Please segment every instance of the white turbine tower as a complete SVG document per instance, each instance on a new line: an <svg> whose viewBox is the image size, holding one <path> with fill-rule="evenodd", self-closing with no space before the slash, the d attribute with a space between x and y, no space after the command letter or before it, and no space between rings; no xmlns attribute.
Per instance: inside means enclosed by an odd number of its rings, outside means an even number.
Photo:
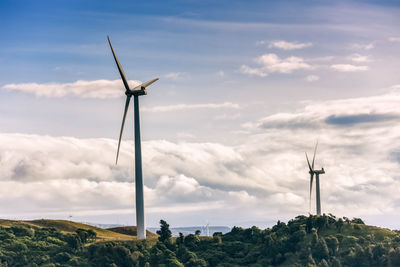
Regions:
<svg viewBox="0 0 400 267"><path fill-rule="evenodd" d="M139 108L139 96L147 94L146 87L158 80L158 78L156 78L140 85L130 89L122 67L115 53L113 48L109 37L107 37L111 50L119 71L122 80L125 88L125 95L127 96L125 106L123 118L120 132L117 152L116 159L116 163L117 165L119 153L121 140L124 127L125 120L131 97L134 96L134 122L135 144L135 178L136 200L136 213L137 235L137 239L146 239L146 234L144 212L143 187L142 167L141 150L140 125Z"/></svg>

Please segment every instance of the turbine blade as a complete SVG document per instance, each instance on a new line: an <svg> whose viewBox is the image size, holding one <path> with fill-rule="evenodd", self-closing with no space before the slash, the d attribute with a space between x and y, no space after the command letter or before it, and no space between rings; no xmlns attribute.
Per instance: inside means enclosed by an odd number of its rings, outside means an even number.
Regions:
<svg viewBox="0 0 400 267"><path fill-rule="evenodd" d="M156 81L160 79L158 78L154 78L156 79L153 79L142 84L142 86L146 88L146 87L150 85Z"/></svg>
<svg viewBox="0 0 400 267"><path fill-rule="evenodd" d="M115 53L109 37L110 36L107 36L110 47L114 58L118 68L119 72L124 84L126 90L129 91L130 91L129 87L125 74L121 65Z"/></svg>
<svg viewBox="0 0 400 267"><path fill-rule="evenodd" d="M312 171L313 173L313 168L311 167L306 151L305 153L308 165L311 173Z"/></svg>
<svg viewBox="0 0 400 267"><path fill-rule="evenodd" d="M126 99L126 102L124 112L121 128L119 138L117 153L116 158L116 165L117 165L119 153L121 140L124 127L125 120L131 97L129 94Z"/></svg>
<svg viewBox="0 0 400 267"><path fill-rule="evenodd" d="M137 86L131 90L140 90L142 87L145 88L147 87L156 81L160 79L158 78L154 78L156 79L153 79L142 84L138 86Z"/></svg>
<svg viewBox="0 0 400 267"><path fill-rule="evenodd" d="M317 140L314 151L314 154L312 164L312 169L314 169L314 165L316 153L318 144L318 140Z"/></svg>

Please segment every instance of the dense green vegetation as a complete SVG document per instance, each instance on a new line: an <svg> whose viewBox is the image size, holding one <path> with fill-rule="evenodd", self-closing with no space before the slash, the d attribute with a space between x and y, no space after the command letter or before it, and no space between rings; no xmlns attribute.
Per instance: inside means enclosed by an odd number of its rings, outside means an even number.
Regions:
<svg viewBox="0 0 400 267"><path fill-rule="evenodd" d="M84 250L84 245L95 240L96 234L93 230L78 229L75 234L63 233L53 228L42 228L30 226L24 226L20 226L4 227L0 227L0 266L55 266L51 263L56 263L61 265L67 263L74 266L86 264L86 261L80 252Z"/></svg>
<svg viewBox="0 0 400 267"><path fill-rule="evenodd" d="M254 227L247 229L235 227L227 234L216 233L211 237L204 237L194 234L172 238L169 226L165 221L160 221L160 229L157 233L159 238L143 241L98 241L95 231L88 229L78 229L73 233L67 233L51 228L41 228L31 225L23 225L4 227L0 227L0 266L221 266L357 266L400 266L400 236L398 232L371 226L364 225L361 219L336 218L331 214L321 216L299 216L287 223L279 222L273 227L264 230Z"/></svg>

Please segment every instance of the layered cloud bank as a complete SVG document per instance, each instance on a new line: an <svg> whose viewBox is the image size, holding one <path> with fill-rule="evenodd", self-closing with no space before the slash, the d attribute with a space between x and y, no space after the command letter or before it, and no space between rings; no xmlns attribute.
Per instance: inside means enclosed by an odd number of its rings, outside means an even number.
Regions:
<svg viewBox="0 0 400 267"><path fill-rule="evenodd" d="M333 56L329 55L311 58L297 55L301 52L299 51L294 55L283 58L278 54L272 53L265 53L253 59L257 66L250 66L246 64L241 65L238 71L249 76L253 76L266 77L274 73L277 74L290 74L294 72L301 71L305 72L310 71L317 72L317 73L328 70L335 72L364 72L370 70L370 66L366 65L368 63L373 63L372 56L363 54L372 49L375 48L374 42L370 43L362 44L357 43L349 45L348 49L357 51L358 53L351 54L346 57L342 56ZM312 42L290 42L283 40L277 41L258 41L255 45L264 45L268 44L267 48L283 50L287 54L288 52L293 53L299 50L313 46ZM314 74L310 74L306 77L305 81L311 82L319 80L319 77ZM397 37L391 37L387 39L390 42L397 42ZM357 64L364 64L362 65L355 65ZM327 64L329 62L332 64Z"/></svg>
<svg viewBox="0 0 400 267"><path fill-rule="evenodd" d="M237 146L231 146L214 143L175 143L164 140L143 141L143 163L145 182L145 200L149 225L156 225L160 218L167 218L174 224L186 225L195 224L202 220L225 225L253 223L262 225L268 221L308 213L308 173L304 152L312 152L315 141L319 140L320 146L316 161L317 168L324 167L327 173L321 176L322 210L340 215L370 218L379 215L386 216L398 214L400 200L398 196L400 151L398 144L400 133L398 104L400 100L399 86L394 86L389 94L372 97L316 102L307 102L295 112L277 113L242 126L249 132L245 142ZM3 204L0 212L7 217L62 216L72 214L86 220L97 218L111 222L118 216L129 215L129 222L133 223L134 192L133 169L133 141L122 142L119 166L114 165L117 140L105 139L85 139L2 133L0 137L0 199Z"/></svg>
<svg viewBox="0 0 400 267"><path fill-rule="evenodd" d="M37 96L54 97L75 96L85 98L97 98L101 99L110 98L116 98L124 95L123 85L121 80L96 80L92 81L78 80L79 81L68 83L30 83L8 84L4 85L1 89L6 90L20 91L20 92L33 94ZM140 84L139 81L131 80L127 82L132 88Z"/></svg>
<svg viewBox="0 0 400 267"><path fill-rule="evenodd" d="M143 111L152 112L160 112L179 111L183 110L204 109L219 109L223 108L232 109L239 109L241 105L234 103L229 102L226 102L222 103L218 103L196 104L182 104L170 105L160 106L150 107L146 107L142 109Z"/></svg>

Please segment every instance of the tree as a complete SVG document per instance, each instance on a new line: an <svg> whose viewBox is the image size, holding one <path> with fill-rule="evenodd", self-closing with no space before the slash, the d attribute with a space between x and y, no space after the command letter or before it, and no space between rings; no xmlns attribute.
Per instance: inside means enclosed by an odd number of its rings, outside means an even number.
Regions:
<svg viewBox="0 0 400 267"><path fill-rule="evenodd" d="M329 267L329 265L325 259L322 259L320 263L319 262L318 267Z"/></svg>
<svg viewBox="0 0 400 267"><path fill-rule="evenodd" d="M319 238L318 242L314 250L314 252L313 254L315 258L320 259L328 259L329 255L329 251L326 243L324 239L325 238L321 238L323 237Z"/></svg>
<svg viewBox="0 0 400 267"><path fill-rule="evenodd" d="M339 231L340 233L344 224L344 222L342 218L339 218L335 224L336 227Z"/></svg>
<svg viewBox="0 0 400 267"><path fill-rule="evenodd" d="M385 249L382 244L379 244L374 247L373 247L372 251L373 259L376 263L378 263L380 259L385 253L386 252Z"/></svg>
<svg viewBox="0 0 400 267"><path fill-rule="evenodd" d="M87 230L88 234L88 238L92 240L93 242L95 238L96 240L97 234L97 233L91 229Z"/></svg>
<svg viewBox="0 0 400 267"><path fill-rule="evenodd" d="M34 235L34 231L30 227L18 226L12 226L11 229L15 236L22 237L26 236L31 237Z"/></svg>
<svg viewBox="0 0 400 267"><path fill-rule="evenodd" d="M317 245L319 239L317 231L314 227L312 230L312 237L311 244L313 248Z"/></svg>
<svg viewBox="0 0 400 267"><path fill-rule="evenodd" d="M68 262L71 258L71 255L69 253L65 252L61 252L56 255L55 255L54 259L58 262L60 263L64 263Z"/></svg>
<svg viewBox="0 0 400 267"><path fill-rule="evenodd" d="M170 243L171 241L172 234L169 228L169 224L165 221L164 220L160 220L160 231L159 229L156 233L159 235L158 240L161 242L166 243Z"/></svg>
<svg viewBox="0 0 400 267"><path fill-rule="evenodd" d="M315 267L316 265L315 261L312 256L312 254L309 254L307 261L307 266L310 267Z"/></svg>
<svg viewBox="0 0 400 267"><path fill-rule="evenodd" d="M329 236L325 238L325 240L329 249L330 254L332 255L336 255L339 249L339 243L338 239L334 236Z"/></svg>
<svg viewBox="0 0 400 267"><path fill-rule="evenodd" d="M362 248L359 244L355 244L350 250L348 255L346 256L345 261L346 259L346 264L352 266L371 266L372 254L373 253L370 254ZM387 264L383 265L379 263L376 265L372 265L375 266L388 266L386 265Z"/></svg>
<svg viewBox="0 0 400 267"><path fill-rule="evenodd" d="M168 259L167 262L167 266L172 267L184 267L184 266L181 262L180 263L178 259L174 258L170 259Z"/></svg>
<svg viewBox="0 0 400 267"><path fill-rule="evenodd" d="M340 261L335 257L332 257L332 259L330 265L332 267L342 267L342 265Z"/></svg>
<svg viewBox="0 0 400 267"><path fill-rule="evenodd" d="M222 233L218 232L220 233L214 233L213 236L213 242L218 243L216 244L221 244L222 242L222 237L221 239Z"/></svg>
<svg viewBox="0 0 400 267"><path fill-rule="evenodd" d="M354 218L350 221L353 223L358 224L365 224L362 219L358 218Z"/></svg>
<svg viewBox="0 0 400 267"><path fill-rule="evenodd" d="M65 239L69 247L73 250L80 250L82 247L82 243L78 235L68 234Z"/></svg>
<svg viewBox="0 0 400 267"><path fill-rule="evenodd" d="M305 229L307 233L311 233L311 232L313 228L313 216L311 215L310 214L308 218L307 216L306 223L306 227Z"/></svg>
<svg viewBox="0 0 400 267"><path fill-rule="evenodd" d="M186 250L184 254L182 257L184 260L184 266L189 267L205 267L207 266L206 262L202 259L199 259L197 255L193 252Z"/></svg>
<svg viewBox="0 0 400 267"><path fill-rule="evenodd" d="M176 243L178 246L183 244L184 240L184 235L180 232L179 231L179 236L176 240Z"/></svg>
<svg viewBox="0 0 400 267"><path fill-rule="evenodd" d="M170 245L159 241L151 248L150 253L150 262L151 266L182 266L178 259L177 261L176 255L174 252L169 249L168 249L166 245ZM124 265L127 266L134 266L132 265Z"/></svg>
<svg viewBox="0 0 400 267"><path fill-rule="evenodd" d="M400 248L398 247L394 249L393 248L389 251L389 255L391 263L394 266L400 266Z"/></svg>
<svg viewBox="0 0 400 267"><path fill-rule="evenodd" d="M306 235L306 231L304 230L299 230L291 234L289 238L287 243L287 247L289 251L293 251L293 253L296 249L296 246L298 243L303 241Z"/></svg>
<svg viewBox="0 0 400 267"><path fill-rule="evenodd" d="M278 220L277 224L276 225L272 227L272 231L277 233L278 234L287 234L289 232L289 228L285 223Z"/></svg>
<svg viewBox="0 0 400 267"><path fill-rule="evenodd" d="M190 234L184 238L184 245L187 247L192 250L195 250L200 242L200 240L198 236L193 234Z"/></svg>
<svg viewBox="0 0 400 267"><path fill-rule="evenodd" d="M328 222L328 217L325 215L321 216L317 216L315 220L315 225L318 229L319 231L323 229L327 226Z"/></svg>
<svg viewBox="0 0 400 267"><path fill-rule="evenodd" d="M89 236L88 231L84 229L83 229L80 228L76 230L76 233L80 240L82 244L85 244L86 243Z"/></svg>

